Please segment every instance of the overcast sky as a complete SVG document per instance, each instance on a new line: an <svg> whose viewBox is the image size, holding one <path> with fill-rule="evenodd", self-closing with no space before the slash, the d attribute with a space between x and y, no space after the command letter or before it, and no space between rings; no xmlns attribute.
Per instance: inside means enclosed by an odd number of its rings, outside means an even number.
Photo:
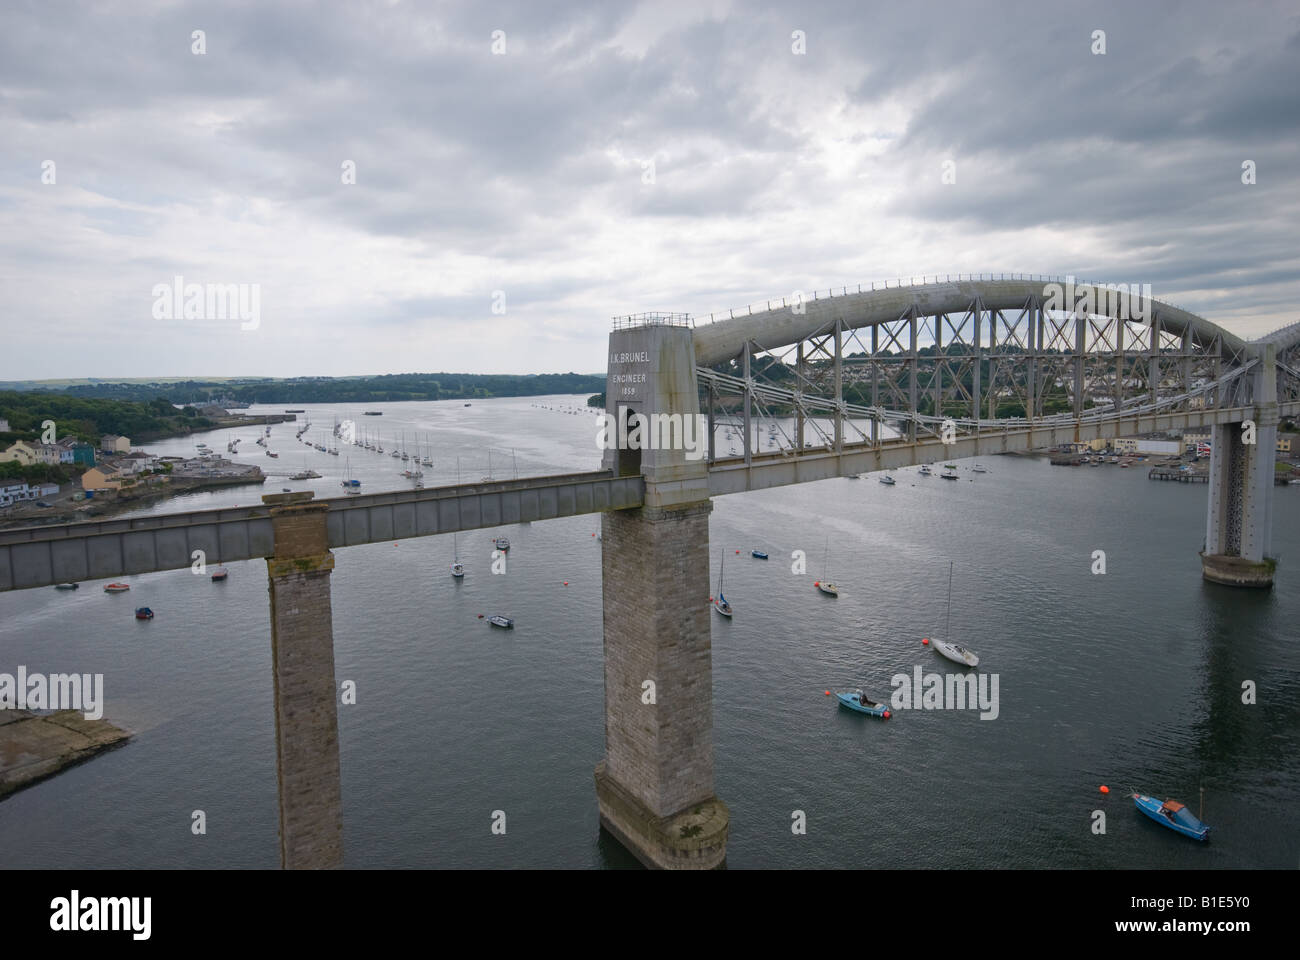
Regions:
<svg viewBox="0 0 1300 960"><path fill-rule="evenodd" d="M135 376L602 371L611 315L657 309L700 314L819 288L921 274L1012 270L1152 285L1153 293L1250 338L1300 318L1300 6L1294 3L956 3L523 2L417 3L6 2L0 10L0 279L4 313L0 379ZM258 284L259 322L157 316L158 284ZM1242 184L1243 161L1254 161L1256 184ZM957 182L942 183L946 160Z"/></svg>

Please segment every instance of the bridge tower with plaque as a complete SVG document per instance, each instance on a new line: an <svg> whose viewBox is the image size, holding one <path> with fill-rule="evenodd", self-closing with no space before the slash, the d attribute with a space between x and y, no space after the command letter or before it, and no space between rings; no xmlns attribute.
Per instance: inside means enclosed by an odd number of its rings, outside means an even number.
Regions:
<svg viewBox="0 0 1300 960"><path fill-rule="evenodd" d="M643 507L602 513L603 630L605 701L605 755L594 771L601 824L646 866L668 869L709 869L723 864L730 812L714 791L710 611L708 602L710 505L707 464L708 436L700 413L692 327L686 315L645 314L616 320L609 340L604 467L621 476L640 474L646 483Z"/></svg>

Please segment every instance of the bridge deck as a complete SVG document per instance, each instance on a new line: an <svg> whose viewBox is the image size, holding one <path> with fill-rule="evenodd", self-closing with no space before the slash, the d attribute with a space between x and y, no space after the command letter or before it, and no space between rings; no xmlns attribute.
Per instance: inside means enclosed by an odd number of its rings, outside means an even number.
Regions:
<svg viewBox="0 0 1300 960"><path fill-rule="evenodd" d="M272 556L275 544L269 505L252 506L0 530L0 590L21 589L189 567L195 550L204 550L208 565ZM616 477L604 470L591 472L333 498L310 502L328 504L327 526L330 548L483 528L503 524L570 516L641 506L644 500L644 482L640 476Z"/></svg>

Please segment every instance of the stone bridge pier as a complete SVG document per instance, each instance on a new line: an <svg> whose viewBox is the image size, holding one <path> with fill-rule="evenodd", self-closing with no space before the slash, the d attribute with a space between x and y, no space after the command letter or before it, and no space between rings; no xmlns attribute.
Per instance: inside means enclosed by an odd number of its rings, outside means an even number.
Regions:
<svg viewBox="0 0 1300 960"><path fill-rule="evenodd" d="M621 475L642 474L646 483L643 507L602 514L602 563L605 706L605 755L594 771L601 824L646 866L668 869L709 869L723 864L730 812L714 791L713 758L709 540L708 443L699 408L692 329L650 318L611 333L606 396L609 435L603 465ZM650 424L639 423L636 415L656 417Z"/></svg>
<svg viewBox="0 0 1300 960"><path fill-rule="evenodd" d="M335 560L327 545L327 505L310 503L311 493L266 495L274 530L274 555L267 558L270 604L281 862L285 869L339 868L342 864L342 802L330 582Z"/></svg>
<svg viewBox="0 0 1300 960"><path fill-rule="evenodd" d="M1243 422L1219 424L1211 428L1211 453L1205 546L1201 556L1204 579L1227 585L1266 588L1273 584L1274 561L1270 554L1277 434L1279 421L1276 383L1275 346L1265 343L1255 354L1260 363L1245 376L1256 407L1253 442Z"/></svg>

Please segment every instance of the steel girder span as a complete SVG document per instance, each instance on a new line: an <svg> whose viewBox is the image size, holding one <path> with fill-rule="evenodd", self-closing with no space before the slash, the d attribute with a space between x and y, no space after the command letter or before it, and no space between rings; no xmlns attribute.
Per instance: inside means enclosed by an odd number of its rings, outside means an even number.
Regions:
<svg viewBox="0 0 1300 960"><path fill-rule="evenodd" d="M715 421L722 417L741 434L727 450L709 449L715 471L786 461L768 478L710 482L715 493L722 493L857 471L1133 433L1236 422L1251 418L1275 399L1281 416L1300 414L1300 322L1250 343L1204 319L1131 286L1076 282L1071 278L999 274L937 278L763 303L697 323L693 335L702 405ZM790 460L824 459L837 454L838 468L790 469ZM767 417L769 436L758 437L754 417Z"/></svg>

